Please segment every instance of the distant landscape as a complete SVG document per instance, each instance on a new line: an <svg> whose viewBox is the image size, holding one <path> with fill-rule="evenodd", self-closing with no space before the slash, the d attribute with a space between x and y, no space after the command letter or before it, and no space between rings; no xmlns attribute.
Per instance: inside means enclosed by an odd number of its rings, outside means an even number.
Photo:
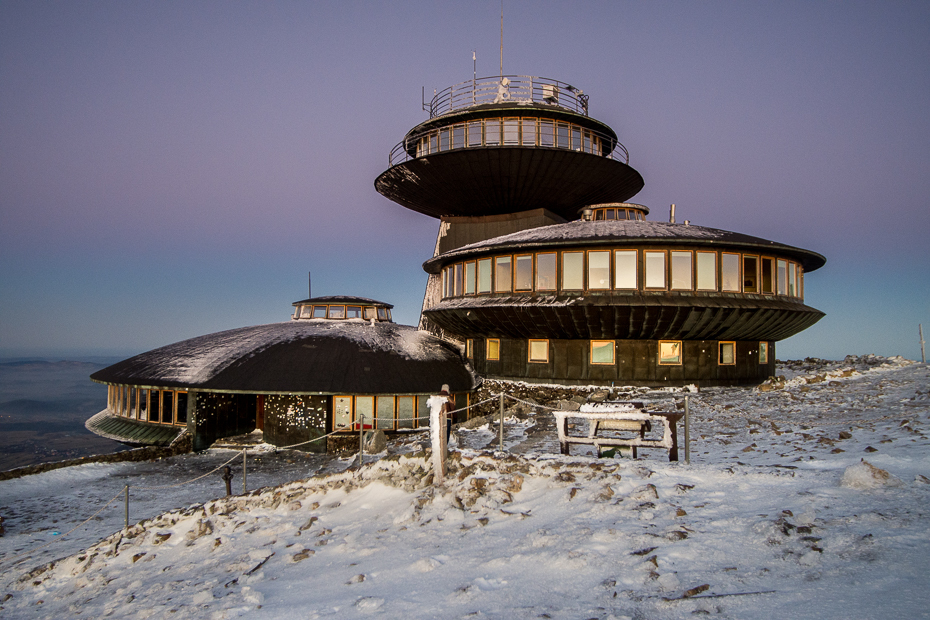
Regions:
<svg viewBox="0 0 930 620"><path fill-rule="evenodd" d="M91 381L89 375L107 365L99 362L27 359L0 361L0 471L40 463L115 452L127 449L125 445L97 436L86 429L83 424L89 417L103 409L106 404L106 387Z"/></svg>

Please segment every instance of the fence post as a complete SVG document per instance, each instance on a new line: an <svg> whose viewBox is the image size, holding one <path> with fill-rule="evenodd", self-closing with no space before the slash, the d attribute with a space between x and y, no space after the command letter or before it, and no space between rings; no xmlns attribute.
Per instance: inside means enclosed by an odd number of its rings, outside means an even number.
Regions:
<svg viewBox="0 0 930 620"><path fill-rule="evenodd" d="M925 342L923 337L922 328L922 324L919 324L919 340L921 351L921 362L926 364L925 351Z"/></svg>
<svg viewBox="0 0 930 620"><path fill-rule="evenodd" d="M125 511L124 518L125 528L128 529L129 525L129 487L128 483L125 487Z"/></svg>
<svg viewBox="0 0 930 620"><path fill-rule="evenodd" d="M243 494L246 494L247 490L247 453L245 448L242 452L243 458Z"/></svg>
<svg viewBox="0 0 930 620"><path fill-rule="evenodd" d="M364 432L364 414L360 413L358 421L360 434L359 435L359 470L361 470L363 461L363 454Z"/></svg>
<svg viewBox="0 0 930 620"><path fill-rule="evenodd" d="M499 451L503 453L503 439L504 431L503 433L504 421L504 393L501 391L500 396L499 408L500 414L499 443Z"/></svg>
<svg viewBox="0 0 930 620"><path fill-rule="evenodd" d="M684 431L685 441L685 460L686 464L690 464L690 441L689 430L690 422L689 399L689 395L685 395Z"/></svg>

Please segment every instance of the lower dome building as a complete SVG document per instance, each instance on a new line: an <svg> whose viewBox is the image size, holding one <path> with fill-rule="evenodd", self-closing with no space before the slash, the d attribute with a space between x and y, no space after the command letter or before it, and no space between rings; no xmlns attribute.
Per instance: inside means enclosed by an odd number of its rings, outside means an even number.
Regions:
<svg viewBox="0 0 930 620"><path fill-rule="evenodd" d="M266 442L280 447L305 442L333 432L358 430L360 420L364 427L398 432L428 425L427 399L447 383L460 406L465 406L478 381L457 347L421 330L392 323L389 304L359 297L317 297L296 302L292 321L235 329L193 338L143 353L94 373L90 379L108 385L108 407L89 420L86 426L96 433L134 445L165 445L186 428L192 433L194 450L204 449L220 438L262 429ZM328 442L319 441L301 446L301 450L326 451Z"/></svg>

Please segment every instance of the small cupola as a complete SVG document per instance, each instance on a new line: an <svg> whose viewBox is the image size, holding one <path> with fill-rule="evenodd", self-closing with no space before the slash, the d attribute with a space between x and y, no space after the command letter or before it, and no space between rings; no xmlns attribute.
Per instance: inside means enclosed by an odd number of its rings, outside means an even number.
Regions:
<svg viewBox="0 0 930 620"><path fill-rule="evenodd" d="M292 320L343 321L350 320L384 322L392 322L391 311L393 305L371 299L351 296L326 296L306 299L292 303L295 308Z"/></svg>
<svg viewBox="0 0 930 620"><path fill-rule="evenodd" d="M643 205L633 203L615 202L610 203L602 203L585 206L583 209L579 210L580 219L592 221L615 220L645 220L646 216L649 212L649 208Z"/></svg>

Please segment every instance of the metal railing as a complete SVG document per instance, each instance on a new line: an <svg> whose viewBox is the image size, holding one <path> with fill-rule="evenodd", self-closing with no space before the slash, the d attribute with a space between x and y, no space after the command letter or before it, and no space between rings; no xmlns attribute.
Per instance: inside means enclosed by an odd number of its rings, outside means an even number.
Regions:
<svg viewBox="0 0 930 620"><path fill-rule="evenodd" d="M588 116L588 96L581 90L567 83L547 78L531 76L508 75L478 78L443 89L434 95L428 105L424 104L424 109L428 109L431 118L476 105L512 102L547 104L565 109Z"/></svg>
<svg viewBox="0 0 930 620"><path fill-rule="evenodd" d="M612 135L545 118L525 117L502 118L496 117L458 123L409 135L389 152L389 166L397 165L420 157L455 150L471 148L497 148L518 147L562 149L593 154L629 164L629 151Z"/></svg>

